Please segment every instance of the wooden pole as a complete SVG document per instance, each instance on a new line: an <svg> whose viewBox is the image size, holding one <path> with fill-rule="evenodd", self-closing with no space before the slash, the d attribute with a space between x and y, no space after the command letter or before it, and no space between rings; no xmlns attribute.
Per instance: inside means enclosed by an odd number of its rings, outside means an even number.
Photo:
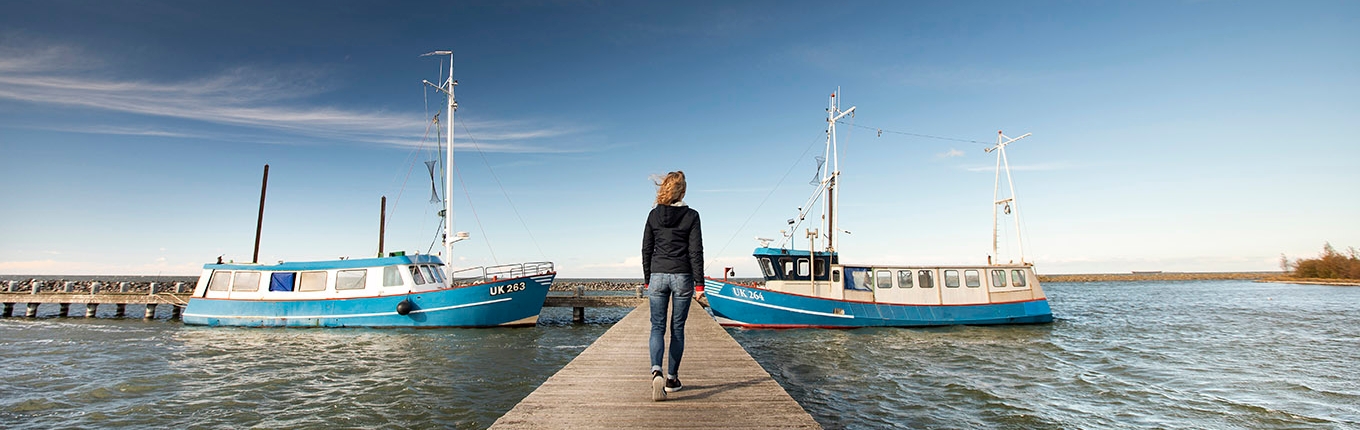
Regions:
<svg viewBox="0 0 1360 430"><path fill-rule="evenodd" d="M386 199L384 195L381 199L380 220L380 224L378 246L378 257L380 258L384 256L385 221Z"/></svg>
<svg viewBox="0 0 1360 430"><path fill-rule="evenodd" d="M257 228L255 238L254 249L252 263L258 263L260 239L262 230L262 225L267 186L267 182L269 169L269 165L267 163L264 168L259 208L257 220Z"/></svg>

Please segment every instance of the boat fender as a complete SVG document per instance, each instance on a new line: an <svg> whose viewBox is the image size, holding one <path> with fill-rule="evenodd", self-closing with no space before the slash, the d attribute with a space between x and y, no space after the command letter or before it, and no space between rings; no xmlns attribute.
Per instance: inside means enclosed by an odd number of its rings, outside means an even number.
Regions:
<svg viewBox="0 0 1360 430"><path fill-rule="evenodd" d="M396 312L400 315L408 315L414 307L414 305L409 299L405 299L397 304L396 308Z"/></svg>

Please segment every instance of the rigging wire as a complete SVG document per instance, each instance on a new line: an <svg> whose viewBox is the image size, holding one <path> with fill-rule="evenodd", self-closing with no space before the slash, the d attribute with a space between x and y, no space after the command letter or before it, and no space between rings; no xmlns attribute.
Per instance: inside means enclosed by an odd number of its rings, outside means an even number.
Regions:
<svg viewBox="0 0 1360 430"><path fill-rule="evenodd" d="M419 146L412 150L406 160L411 164L408 170L396 197L392 204L393 210L389 213L389 217L385 220L384 229L391 223L396 214L397 208L400 208L399 203L405 189L409 182L409 178L416 164L415 160L417 153L425 149L431 128L438 123L438 114L436 113L432 122L428 124Z"/></svg>
<svg viewBox="0 0 1360 430"><path fill-rule="evenodd" d="M853 128L860 128L877 131L879 137L884 133L889 133L932 139L969 143L974 143L986 145L993 145L996 143L964 139L938 136L915 133L891 130L887 129L854 124L853 121L848 123L843 120L836 122L850 126Z"/></svg>
<svg viewBox="0 0 1360 430"><path fill-rule="evenodd" d="M466 126L466 124L459 118L458 123L462 128L477 152L481 157L488 169L493 179L499 187L517 218L534 245L537 249L544 260L548 259L538 242L522 217L516 206L498 177L485 155L480 149L479 145Z"/></svg>
<svg viewBox="0 0 1360 430"><path fill-rule="evenodd" d="M461 169L454 172L456 172L459 182L464 190L464 195L473 214L480 231L490 253L494 263L499 265L499 261L491 245L489 236L487 235L473 204L468 190L466 184L461 175Z"/></svg>
<svg viewBox="0 0 1360 430"><path fill-rule="evenodd" d="M736 230L715 256L715 258L722 255L736 237L743 230L759 211L768 200L802 161L811 150L820 141L813 141L791 165L777 183L770 190L751 213Z"/></svg>

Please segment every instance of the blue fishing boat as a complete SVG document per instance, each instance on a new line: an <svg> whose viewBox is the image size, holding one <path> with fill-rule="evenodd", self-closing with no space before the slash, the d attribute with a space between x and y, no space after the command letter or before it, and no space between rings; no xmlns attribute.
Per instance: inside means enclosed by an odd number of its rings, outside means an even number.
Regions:
<svg viewBox="0 0 1360 430"><path fill-rule="evenodd" d="M842 111L833 92L827 111L826 169L822 171L819 186L786 231L780 247L770 247L771 239L759 239L761 244L753 253L765 281L745 284L710 278L705 280L704 293L713 315L721 325L752 328L848 328L881 326L904 327L966 324L971 325L1041 323L1052 322L1051 310L1031 264L1024 261L1022 244L1019 263L999 264L989 260L986 265L842 264L837 251L838 215L837 180L840 174L836 152L836 123L856 109ZM997 186L994 192L993 257L996 253L997 207L1016 219L1018 233L1019 214L1012 184L1009 197L999 198L1002 162L1010 182L1009 166L1004 154L1005 146L1029 134L1011 140L998 132L998 144L987 152L998 151ZM816 199L822 198L822 224L806 231L810 251L788 248L794 230L807 218Z"/></svg>
<svg viewBox="0 0 1360 430"><path fill-rule="evenodd" d="M226 326L351 327L478 327L535 325L556 273L551 261L456 269L438 256L393 252L383 257L381 239L377 258L263 264L207 263L183 314L183 323L193 325ZM440 85L426 83L448 96L448 140L442 217L452 213L453 117L457 104L454 99L453 58L451 51L435 51L427 55L449 55L450 75ZM452 244L468 238L467 232L454 232L445 220L442 235L445 256L452 255ZM256 256L258 260L258 227Z"/></svg>

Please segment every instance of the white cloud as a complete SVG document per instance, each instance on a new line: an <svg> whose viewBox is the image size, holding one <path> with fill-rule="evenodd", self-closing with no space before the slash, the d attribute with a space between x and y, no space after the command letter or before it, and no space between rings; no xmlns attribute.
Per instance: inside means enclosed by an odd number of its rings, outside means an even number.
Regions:
<svg viewBox="0 0 1360 430"><path fill-rule="evenodd" d="M956 149L952 148L948 151L943 153L937 154L937 158L947 158L960 157L966 155L963 151Z"/></svg>
<svg viewBox="0 0 1360 430"><path fill-rule="evenodd" d="M323 79L311 72L296 70L268 70L250 67L239 67L209 76L170 82L108 78L109 71L96 56L69 47L49 46L35 49L0 48L0 99L47 106L83 108L155 117L174 118L331 139L400 146L419 146L429 120L421 114L310 105L304 99L326 92L329 88L315 83ZM488 152L574 152L525 142L580 133L577 128L536 126L524 121L493 121L468 124L459 118L459 128L471 129L479 149ZM144 127L111 126L80 124L61 131L86 133L180 137L222 137Z"/></svg>
<svg viewBox="0 0 1360 430"><path fill-rule="evenodd" d="M1043 163L1027 165L1011 165L1009 170L1016 171L1040 171L1063 170L1071 168L1067 163L1057 162L1051 163ZM987 165L985 166L969 166L963 167L963 170L971 172L995 172L996 165Z"/></svg>

